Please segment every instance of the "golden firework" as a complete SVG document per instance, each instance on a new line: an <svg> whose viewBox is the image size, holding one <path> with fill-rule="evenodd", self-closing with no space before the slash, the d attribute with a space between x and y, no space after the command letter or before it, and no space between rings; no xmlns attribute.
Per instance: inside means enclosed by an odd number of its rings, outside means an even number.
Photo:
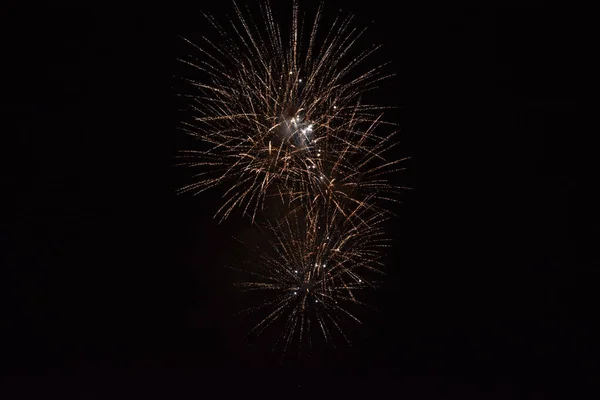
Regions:
<svg viewBox="0 0 600 400"><path fill-rule="evenodd" d="M327 343L337 334L347 340L344 318L360 324L360 320L351 310L358 305L364 305L357 295L360 291L375 286L372 278L382 274L381 249L389 245L381 225L387 218L385 213L372 209L362 208L356 212L358 218L347 218L333 207L320 212L306 214L299 209L271 222L267 222L264 231L270 239L272 248L262 251L259 262L250 264L244 271L253 278L239 284L243 289L263 292L262 301L246 311L262 316L250 334L259 334L272 325L279 325L281 329L278 342L283 342L284 352L296 338L299 343L310 342L315 333L310 329L314 326Z"/></svg>
<svg viewBox="0 0 600 400"><path fill-rule="evenodd" d="M394 145L395 126L382 118L385 107L361 103L361 96L392 75L384 73L385 64L360 70L361 65L379 46L355 52L356 43L365 31L351 27L352 17L336 19L324 35L320 34L321 7L305 28L299 17L298 4L294 3L289 35L285 36L267 1L261 8L262 18L260 23L254 23L249 12L245 12L235 3L236 18L223 28L211 15L204 15L219 36L218 42L204 38L197 44L185 39L197 57L191 56L180 60L197 70L203 79L185 79L196 90L189 98L193 118L183 124L183 130L199 140L197 148L181 151L179 164L200 169L194 180L179 191L198 193L218 185L225 185L224 202L216 214L225 220L237 206L254 219L268 197L276 196L285 202L311 207L320 202L332 202L343 214L366 202L375 203L377 199L392 199L389 193L397 189L385 179L385 174L395 170L401 160L389 159L389 151Z"/></svg>

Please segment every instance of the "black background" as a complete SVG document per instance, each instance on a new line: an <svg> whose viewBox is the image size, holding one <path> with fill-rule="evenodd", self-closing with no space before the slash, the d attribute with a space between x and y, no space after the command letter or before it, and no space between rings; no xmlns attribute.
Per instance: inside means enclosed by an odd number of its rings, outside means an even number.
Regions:
<svg viewBox="0 0 600 400"><path fill-rule="evenodd" d="M20 10L5 14L2 37L2 192L0 276L2 313L0 351L5 397L36 398L43 394L77 395L81 398L116 398L236 395L285 397L386 396L417 398L592 398L598 366L598 331L593 329L599 275L597 265L598 218L594 209L593 148L586 140L593 132L581 124L585 62L579 45L579 15L537 7L527 8L407 10L378 1L355 3L329 1L324 5L331 16L339 8L357 14L359 23L371 24L365 43L382 43L381 60L392 60L397 77L381 91L381 103L402 105L393 116L402 127L402 153L413 156L399 182L413 186L388 231L395 243L388 257L386 283L373 299L378 308L355 333L353 347L323 351L287 366L278 366L266 346L249 346L244 337L247 322L233 314L245 305L223 264L236 257L231 235L248 235L249 225L237 217L220 226L212 217L219 203L218 191L197 197L175 195L175 189L189 178L189 172L171 167L180 140L171 86L181 46L174 35L203 31L199 8L219 13L232 11L229 3L186 9L143 8L112 11L65 8Z"/></svg>

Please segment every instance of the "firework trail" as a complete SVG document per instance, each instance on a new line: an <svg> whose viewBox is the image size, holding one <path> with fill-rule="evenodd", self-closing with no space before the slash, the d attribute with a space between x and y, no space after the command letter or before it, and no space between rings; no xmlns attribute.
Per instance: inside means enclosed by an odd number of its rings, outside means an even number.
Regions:
<svg viewBox="0 0 600 400"><path fill-rule="evenodd" d="M322 5L317 11L314 19L305 24L299 17L298 5L295 1L288 36L276 21L269 3L265 2L261 7L261 20L257 22L234 2L235 16L223 27L210 15L204 16L220 37L216 41L203 37L199 44L186 40L194 54L181 60L204 76L204 80L184 79L196 92L189 97L193 120L184 123L182 130L198 139L198 148L181 151L179 164L199 169L194 181L179 191L197 193L224 184L224 202L216 214L223 220L237 207L254 220L269 196L279 197L283 202L310 208L332 203L344 214L360 205L373 204L380 199L394 200L390 193L400 189L388 183L384 175L395 170L400 160L389 159L388 154L394 143L395 126L383 120L384 107L361 103L361 95L392 75L383 73L385 64L360 72L358 68L379 46L355 52L355 45L365 31L351 27L352 17L336 19L323 35L319 26L322 15Z"/></svg>
<svg viewBox="0 0 600 400"><path fill-rule="evenodd" d="M381 249L388 246L388 240L383 236L382 224L387 218L386 214L376 210L362 208L358 212L361 223L355 223L356 219L344 217L335 207L316 213L304 214L299 210L288 214L274 222L267 222L264 231L271 240L271 249L261 253L259 262L250 264L244 271L253 278L238 285L246 290L262 292L264 301L245 311L262 317L251 331L250 335L258 335L271 326L278 326L281 332L275 346L282 342L284 354L292 342L310 344L317 334L326 342L331 342L336 335L349 341L344 328L347 320L357 323L362 322L352 312L353 307L365 304L358 299L357 292L374 287L372 278L382 275Z"/></svg>

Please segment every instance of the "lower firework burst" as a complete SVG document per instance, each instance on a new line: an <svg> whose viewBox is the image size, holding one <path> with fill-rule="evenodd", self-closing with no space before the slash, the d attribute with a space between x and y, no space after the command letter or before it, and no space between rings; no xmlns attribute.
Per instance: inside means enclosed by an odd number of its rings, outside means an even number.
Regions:
<svg viewBox="0 0 600 400"><path fill-rule="evenodd" d="M250 335L259 335L268 328L279 329L274 348L282 344L284 353L292 344L297 344L300 350L306 344L309 348L317 337L334 345L334 337L338 336L349 342L346 330L348 323L362 323L352 310L357 306L366 305L359 300L358 293L375 285L371 277L381 274L381 248L387 246L387 240L382 237L382 224L385 214L369 209L361 208L359 218L347 218L332 206L321 213L304 214L300 209L290 213L280 220L266 225L266 230L272 241L270 250L261 254L260 261L245 270L253 278L238 285L248 290L261 292L259 304L246 310L262 317L250 331Z"/></svg>

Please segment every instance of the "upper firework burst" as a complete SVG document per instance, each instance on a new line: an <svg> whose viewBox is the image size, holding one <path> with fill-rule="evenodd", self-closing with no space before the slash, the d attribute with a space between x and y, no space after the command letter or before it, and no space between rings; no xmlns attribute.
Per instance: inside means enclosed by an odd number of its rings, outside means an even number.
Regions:
<svg viewBox="0 0 600 400"><path fill-rule="evenodd" d="M268 196L278 196L286 202L296 202L309 207L320 201L335 204L343 214L366 201L387 197L387 192L394 189L381 175L391 171L399 160L388 160L386 152L393 146L391 139L395 132L381 133L381 126L388 124L382 120L383 107L361 103L361 95L389 76L383 73L383 64L360 72L355 68L376 50L377 46L361 51L353 51L358 39L365 31L351 27L352 17L338 19L323 32L319 27L323 8L304 26L298 15L298 5L294 1L291 26L283 30L276 21L269 2L261 5L261 21L254 21L249 12L244 12L234 3L236 18L223 27L211 15L205 17L221 38L217 41L203 38L200 44L187 41L196 55L180 60L200 71L203 79L185 79L196 91L190 98L194 119L184 123L184 130L201 141L199 148L182 151L180 164L200 168L196 181L180 189L197 193L214 186L225 184L224 203L217 213L224 219L238 206L254 218Z"/></svg>

